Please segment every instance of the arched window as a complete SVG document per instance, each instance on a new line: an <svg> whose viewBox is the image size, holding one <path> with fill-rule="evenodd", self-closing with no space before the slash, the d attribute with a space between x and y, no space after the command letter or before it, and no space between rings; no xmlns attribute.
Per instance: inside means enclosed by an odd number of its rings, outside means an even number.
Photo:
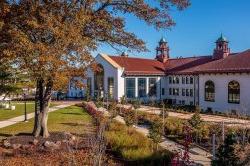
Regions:
<svg viewBox="0 0 250 166"><path fill-rule="evenodd" d="M205 84L205 101L207 101L214 102L215 100L215 87L213 82L211 81L207 81Z"/></svg>
<svg viewBox="0 0 250 166"><path fill-rule="evenodd" d="M230 103L234 103L239 104L240 102L240 84L236 81L231 81L230 83L229 81L228 88L228 102Z"/></svg>

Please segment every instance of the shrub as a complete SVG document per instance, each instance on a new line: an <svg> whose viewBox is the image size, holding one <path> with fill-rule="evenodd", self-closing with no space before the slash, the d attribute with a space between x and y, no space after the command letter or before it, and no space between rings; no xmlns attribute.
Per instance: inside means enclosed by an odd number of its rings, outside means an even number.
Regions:
<svg viewBox="0 0 250 166"><path fill-rule="evenodd" d="M120 103L123 105L127 104L126 103L126 97L123 95L120 99Z"/></svg>
<svg viewBox="0 0 250 166"><path fill-rule="evenodd" d="M117 108L117 103L114 101L112 101L109 106L108 110L110 114L111 118L113 118L117 116L118 115Z"/></svg>
<svg viewBox="0 0 250 166"><path fill-rule="evenodd" d="M158 144L160 143L163 133L163 124L162 119L158 118L156 118L152 123L151 127L150 125L149 134L149 138L151 138L155 144L156 146L156 150L158 150Z"/></svg>
<svg viewBox="0 0 250 166"><path fill-rule="evenodd" d="M192 117L190 117L192 118L188 120L189 124L194 128L196 129L200 127L200 126L203 121L202 122L200 114L197 110Z"/></svg>
<svg viewBox="0 0 250 166"><path fill-rule="evenodd" d="M209 127L206 123L202 123L197 127L192 129L192 133L195 138L196 138L196 142L198 141L197 139L199 139L199 141L208 139L209 138L210 130L209 132Z"/></svg>
<svg viewBox="0 0 250 166"><path fill-rule="evenodd" d="M84 95L84 100L88 101L87 102L91 100L90 91L88 87L86 87L85 96Z"/></svg>
<svg viewBox="0 0 250 166"><path fill-rule="evenodd" d="M174 117L167 117L165 120L164 130L166 135L182 135L183 131L183 127L186 122L187 121Z"/></svg>
<svg viewBox="0 0 250 166"><path fill-rule="evenodd" d="M137 99L132 101L132 106L133 104L134 109L137 109L141 107L141 101Z"/></svg>
<svg viewBox="0 0 250 166"><path fill-rule="evenodd" d="M234 134L228 134L225 139L224 144L221 145L218 149L218 153L216 155L217 159L213 161L213 165L227 165L229 166L238 165L238 160L239 160L235 153L234 145L237 143L235 142L237 142Z"/></svg>
<svg viewBox="0 0 250 166"><path fill-rule="evenodd" d="M98 108L103 107L103 102L99 95L97 95L96 102L97 109Z"/></svg>
<svg viewBox="0 0 250 166"><path fill-rule="evenodd" d="M131 126L136 123L137 120L136 117L135 111L131 109L130 109L124 112L124 118L125 122L128 127Z"/></svg>

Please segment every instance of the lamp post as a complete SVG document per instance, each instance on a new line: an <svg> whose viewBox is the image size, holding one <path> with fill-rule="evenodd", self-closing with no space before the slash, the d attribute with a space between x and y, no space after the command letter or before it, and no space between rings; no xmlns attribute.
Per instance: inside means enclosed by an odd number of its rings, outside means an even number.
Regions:
<svg viewBox="0 0 250 166"><path fill-rule="evenodd" d="M24 122L28 122L27 117L27 108L26 97L26 93L23 94L24 104Z"/></svg>

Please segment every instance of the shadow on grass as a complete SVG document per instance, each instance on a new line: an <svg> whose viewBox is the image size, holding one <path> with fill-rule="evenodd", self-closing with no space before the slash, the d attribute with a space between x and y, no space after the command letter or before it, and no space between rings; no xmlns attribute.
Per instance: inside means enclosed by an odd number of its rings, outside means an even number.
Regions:
<svg viewBox="0 0 250 166"><path fill-rule="evenodd" d="M60 113L62 114L75 115L83 115L80 113L72 113L68 112L70 113Z"/></svg>
<svg viewBox="0 0 250 166"><path fill-rule="evenodd" d="M72 123L59 123L61 124L71 126L86 126L86 124Z"/></svg>
<svg viewBox="0 0 250 166"><path fill-rule="evenodd" d="M9 137L13 135L9 134L0 133L0 137Z"/></svg>
<svg viewBox="0 0 250 166"><path fill-rule="evenodd" d="M33 136L33 134L31 133L20 133L16 134L16 136Z"/></svg>

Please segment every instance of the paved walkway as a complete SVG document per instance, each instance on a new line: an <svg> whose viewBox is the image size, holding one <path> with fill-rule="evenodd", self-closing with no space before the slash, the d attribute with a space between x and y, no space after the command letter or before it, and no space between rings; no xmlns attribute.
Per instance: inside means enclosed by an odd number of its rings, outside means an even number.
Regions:
<svg viewBox="0 0 250 166"><path fill-rule="evenodd" d="M6 120L2 121L0 121L0 129L5 127L21 122L25 121L24 120L24 115L22 115L20 116ZM60 102L60 105L52 107L53 108L49 108L49 112L52 112L57 110L63 108L73 105L77 103L80 103L78 102L71 101L69 102ZM32 113L27 114L27 119L30 119L34 117L34 112Z"/></svg>
<svg viewBox="0 0 250 166"><path fill-rule="evenodd" d="M235 118L225 117L216 115L212 115L200 114L202 120L209 122L220 123L224 122L226 126L236 126L241 127L243 126L247 128L250 128L250 120L246 120ZM140 106L142 107L137 110L140 111L155 114L160 114L161 111L160 108L147 106ZM192 117L193 113L182 113L172 112L168 112L168 115L171 117L177 117L183 119L189 119Z"/></svg>
<svg viewBox="0 0 250 166"><path fill-rule="evenodd" d="M211 159L212 155L206 151L202 149L197 147L192 147L194 148L190 148L190 154L191 161L193 161L197 164L198 164L206 166L210 166L211 164ZM163 138L163 142L160 143L160 146L167 150L168 150L175 153L178 152L184 153L184 147L181 145L164 137ZM138 132L142 133L147 136L149 132L149 129L145 126L138 126L134 125L134 127ZM118 116L114 118L114 119L124 124L125 124L123 117L119 116Z"/></svg>

